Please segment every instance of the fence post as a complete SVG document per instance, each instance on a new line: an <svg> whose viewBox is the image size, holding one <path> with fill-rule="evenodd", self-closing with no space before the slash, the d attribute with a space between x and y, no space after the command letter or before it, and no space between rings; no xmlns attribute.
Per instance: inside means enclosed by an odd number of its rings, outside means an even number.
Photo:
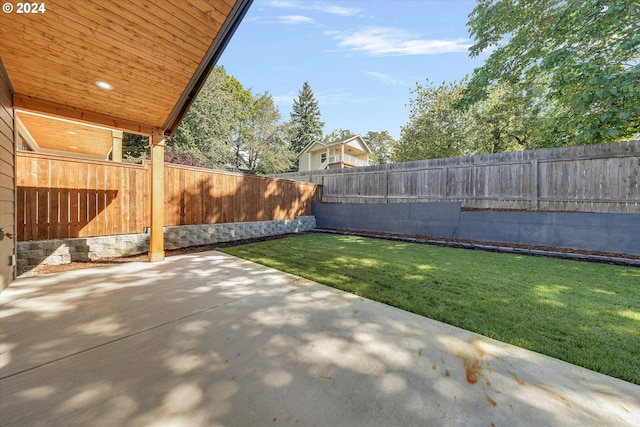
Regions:
<svg viewBox="0 0 640 427"><path fill-rule="evenodd" d="M445 183L444 196L444 200L447 201L448 201L448 185L449 181L448 176L448 168L446 165L444 168L444 177Z"/></svg>
<svg viewBox="0 0 640 427"><path fill-rule="evenodd" d="M538 199L539 195L539 190L538 167L538 159L534 157L531 161L531 209L535 211L539 210L539 203Z"/></svg>
<svg viewBox="0 0 640 427"><path fill-rule="evenodd" d="M388 203L389 188L389 164L386 164L385 167L385 182L386 180L385 195L384 202L387 203Z"/></svg>

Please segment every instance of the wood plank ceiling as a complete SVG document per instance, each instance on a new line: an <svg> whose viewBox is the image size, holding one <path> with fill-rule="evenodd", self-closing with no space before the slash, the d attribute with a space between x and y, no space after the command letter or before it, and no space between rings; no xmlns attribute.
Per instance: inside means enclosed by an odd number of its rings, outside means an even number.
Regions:
<svg viewBox="0 0 640 427"><path fill-rule="evenodd" d="M158 129L172 133L200 86L250 5L252 0L136 0L124 1L86 0L46 0L46 12L34 14L0 13L0 51L2 61L13 87L15 108L40 112L92 123L136 133L149 134ZM97 86L97 82L107 82L114 88L108 91Z"/></svg>
<svg viewBox="0 0 640 427"><path fill-rule="evenodd" d="M61 152L74 153L72 155L89 156L93 158L105 160L111 152L113 144L113 130L81 123L74 123L64 120L56 119L19 111L16 115L36 143L37 147L30 146L35 151L42 151L52 153Z"/></svg>

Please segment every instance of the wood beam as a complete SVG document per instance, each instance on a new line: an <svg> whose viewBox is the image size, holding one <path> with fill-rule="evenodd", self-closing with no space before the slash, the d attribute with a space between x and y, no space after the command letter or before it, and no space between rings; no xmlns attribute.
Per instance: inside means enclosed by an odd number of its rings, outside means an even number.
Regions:
<svg viewBox="0 0 640 427"><path fill-rule="evenodd" d="M123 156L123 131L112 131L112 139L113 141L111 153L112 161L117 162L122 162Z"/></svg>
<svg viewBox="0 0 640 427"><path fill-rule="evenodd" d="M157 129L150 135L151 180L150 178L151 193L150 220L151 218L150 230L150 239L149 262L163 261L165 257L164 246L164 152L166 141L163 131Z"/></svg>
<svg viewBox="0 0 640 427"><path fill-rule="evenodd" d="M116 129L128 132L147 136L152 134L158 128L149 125L136 123L125 119L117 118L64 105L36 98L26 95L14 94L13 99L15 109L28 111L78 122L82 122L90 124L103 126L112 129Z"/></svg>

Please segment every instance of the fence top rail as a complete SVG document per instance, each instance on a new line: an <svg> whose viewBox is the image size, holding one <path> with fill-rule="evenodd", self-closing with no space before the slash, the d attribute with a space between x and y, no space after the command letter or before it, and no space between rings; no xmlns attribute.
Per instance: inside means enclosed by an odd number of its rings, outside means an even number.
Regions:
<svg viewBox="0 0 640 427"><path fill-rule="evenodd" d="M33 158L44 158L48 159L68 162L110 166L144 170L146 166L139 164L128 163L122 162L115 162L107 160L96 160L63 155L29 151L17 150L16 154L18 157Z"/></svg>
<svg viewBox="0 0 640 427"><path fill-rule="evenodd" d="M294 182L298 184L310 186L314 186L317 184L290 180L285 178L271 177L231 171L212 169L194 166L185 165L170 163L165 163L164 168L180 169L189 171L193 171L211 174L218 174L223 175L240 177L249 179L270 180L274 179L278 180ZM150 161L144 159L143 164L145 165L149 165Z"/></svg>

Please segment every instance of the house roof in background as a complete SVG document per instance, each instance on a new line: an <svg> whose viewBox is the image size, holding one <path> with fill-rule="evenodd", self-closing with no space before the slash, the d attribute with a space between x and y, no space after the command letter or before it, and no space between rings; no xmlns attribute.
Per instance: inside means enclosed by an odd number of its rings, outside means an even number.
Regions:
<svg viewBox="0 0 640 427"><path fill-rule="evenodd" d="M328 148L336 145L349 144L355 142L361 146L363 151L369 154L373 153L364 140L361 135L356 135L342 140L340 140L326 143L321 141L312 141L297 155L298 159L302 154L310 152Z"/></svg>
<svg viewBox="0 0 640 427"><path fill-rule="evenodd" d="M14 94L14 107L18 110L31 111L148 135L160 129L172 135L251 4L253 0L168 0L158 1L46 0L44 12L28 14L4 13L0 16L1 61L9 77ZM103 81L107 90L98 86Z"/></svg>

